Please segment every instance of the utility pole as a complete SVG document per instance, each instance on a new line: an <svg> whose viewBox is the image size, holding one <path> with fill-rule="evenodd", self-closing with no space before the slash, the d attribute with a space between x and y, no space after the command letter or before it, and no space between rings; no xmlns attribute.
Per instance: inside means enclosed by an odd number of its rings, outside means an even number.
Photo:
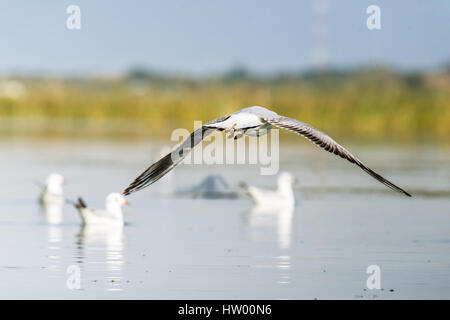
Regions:
<svg viewBox="0 0 450 320"><path fill-rule="evenodd" d="M313 27L312 31L313 35L313 42L312 55L314 67L316 71L322 72L327 69L328 63L328 10L329 6L328 4L328 0L314 0L313 5Z"/></svg>

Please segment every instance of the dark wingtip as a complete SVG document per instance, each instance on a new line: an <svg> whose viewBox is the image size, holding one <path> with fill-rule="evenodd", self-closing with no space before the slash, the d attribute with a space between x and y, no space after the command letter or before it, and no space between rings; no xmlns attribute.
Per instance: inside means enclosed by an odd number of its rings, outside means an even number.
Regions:
<svg viewBox="0 0 450 320"><path fill-rule="evenodd" d="M123 195L128 195L135 192L147 187L160 179L172 169L174 164L172 158L172 153L168 153L168 154L153 164L143 172L123 191Z"/></svg>
<svg viewBox="0 0 450 320"><path fill-rule="evenodd" d="M122 194L125 196L127 196L134 192L139 190L140 189L136 188L140 181L141 180L139 180L141 176L140 176L134 180L127 188L125 188Z"/></svg>
<svg viewBox="0 0 450 320"><path fill-rule="evenodd" d="M385 183L385 185L386 185L392 189L405 195L409 197L412 197L410 193L409 193L403 189L395 185L389 181L383 178L387 183L388 181L388 184Z"/></svg>

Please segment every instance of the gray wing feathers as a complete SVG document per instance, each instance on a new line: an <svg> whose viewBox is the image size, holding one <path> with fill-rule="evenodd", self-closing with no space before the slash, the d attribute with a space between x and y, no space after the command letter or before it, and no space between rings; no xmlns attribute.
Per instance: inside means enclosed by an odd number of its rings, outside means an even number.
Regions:
<svg viewBox="0 0 450 320"><path fill-rule="evenodd" d="M275 126L285 129L303 136L325 150L335 154L359 166L363 170L374 178L395 191L400 192L408 196L412 196L410 194L364 165L359 159L354 156L347 150L330 137L324 133L302 122L295 119L280 116L280 117L272 119L266 119L266 121Z"/></svg>
<svg viewBox="0 0 450 320"><path fill-rule="evenodd" d="M214 129L204 127L204 126L194 131L180 146L153 164L133 181L125 190L122 194L128 195L144 188L159 180L176 166L186 157L190 150L203 140L203 139L214 131ZM210 125L226 120L229 117L224 117L223 118L215 119L205 124Z"/></svg>
<svg viewBox="0 0 450 320"><path fill-rule="evenodd" d="M161 178L170 171L183 160L194 146L201 142L206 135L204 134L212 131L203 127L196 130L179 146L174 150L153 164L133 181L125 190L122 194L127 195L147 187Z"/></svg>

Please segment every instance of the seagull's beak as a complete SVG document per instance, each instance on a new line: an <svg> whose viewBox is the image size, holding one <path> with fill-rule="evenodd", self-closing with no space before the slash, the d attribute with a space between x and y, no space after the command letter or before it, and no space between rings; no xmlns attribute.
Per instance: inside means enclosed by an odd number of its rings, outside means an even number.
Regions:
<svg viewBox="0 0 450 320"><path fill-rule="evenodd" d="M130 204L131 203L127 200L126 200L123 205L125 206L129 206Z"/></svg>
<svg viewBox="0 0 450 320"><path fill-rule="evenodd" d="M294 185L298 183L298 179L294 177L293 179L293 183Z"/></svg>

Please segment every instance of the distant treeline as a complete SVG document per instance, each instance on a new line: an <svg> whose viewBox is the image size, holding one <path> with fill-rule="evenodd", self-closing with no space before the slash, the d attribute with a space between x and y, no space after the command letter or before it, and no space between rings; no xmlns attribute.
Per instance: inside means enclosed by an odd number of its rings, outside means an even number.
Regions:
<svg viewBox="0 0 450 320"><path fill-rule="evenodd" d="M446 142L450 134L450 67L427 73L403 73L385 69L332 70L319 72L288 73L272 75L254 74L243 68L236 68L223 75L198 78L158 73L137 68L122 76L70 77L65 78L29 76L0 77L0 134L16 134L25 133L38 134L105 135L165 137L175 128L181 127L192 129L194 119L207 121L232 112L245 106L258 105L266 106L281 114L298 118L319 128L334 136L358 139L389 140L403 141L421 139L433 139Z"/></svg>

